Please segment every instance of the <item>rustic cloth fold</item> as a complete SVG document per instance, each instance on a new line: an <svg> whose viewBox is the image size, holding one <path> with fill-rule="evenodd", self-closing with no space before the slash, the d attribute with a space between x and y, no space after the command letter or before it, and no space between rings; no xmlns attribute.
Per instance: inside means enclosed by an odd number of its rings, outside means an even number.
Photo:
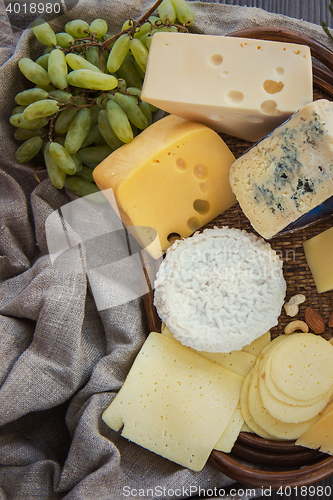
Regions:
<svg viewBox="0 0 333 500"><path fill-rule="evenodd" d="M30 86L20 73L16 64L21 57L29 56L35 59L44 51L41 44L35 40L30 29L19 31L20 18L10 25L2 0L0 6L1 121L0 208L0 426L0 500L107 499L117 500L126 497L126 492L131 491L131 498L142 498L138 490L144 492L153 487L155 494L145 498L187 498L201 490L225 487L233 482L209 464L200 473L189 471L128 441L109 429L101 419L101 415L121 386L132 363L148 333L142 301L139 297L99 311L82 265L83 255L79 245L73 245L58 259L52 260L47 242L45 225L52 214L75 199L69 192L56 190L49 181L41 157L24 166L16 163L14 153L18 145L13 137L13 129L8 122L16 93ZM265 12L259 9L210 3L193 2L196 18L193 31L198 33L225 34L234 30L256 25L279 26L299 30L324 43L330 44L319 26ZM81 0L77 2L62 2L64 14L49 19L55 31L61 31L67 21L82 17L89 22L97 16L107 19L110 32L118 33L123 22L130 17L137 18L152 5L152 1L127 0L109 1ZM103 262L103 251L118 253L117 247L110 250L110 242L107 238L101 245L99 257ZM85 223L91 225L94 214L88 214ZM117 295L119 283L115 279L114 288ZM119 246L124 243L119 235Z"/></svg>

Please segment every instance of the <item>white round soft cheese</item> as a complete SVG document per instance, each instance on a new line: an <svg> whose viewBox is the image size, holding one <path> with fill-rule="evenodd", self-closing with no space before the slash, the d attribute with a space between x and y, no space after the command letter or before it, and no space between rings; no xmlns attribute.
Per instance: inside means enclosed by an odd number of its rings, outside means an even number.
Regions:
<svg viewBox="0 0 333 500"><path fill-rule="evenodd" d="M276 325L284 301L286 286L282 271L282 262L276 253L267 242L251 233L226 227L207 229L187 239L176 241L168 250L165 258L159 269L155 283L155 291L154 304L160 317L173 334L182 344L200 351L213 352L228 352L241 349Z"/></svg>

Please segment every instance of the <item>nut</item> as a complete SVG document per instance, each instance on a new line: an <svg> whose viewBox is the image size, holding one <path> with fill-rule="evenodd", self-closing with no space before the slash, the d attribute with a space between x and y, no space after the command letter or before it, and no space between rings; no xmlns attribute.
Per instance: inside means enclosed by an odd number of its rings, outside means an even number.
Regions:
<svg viewBox="0 0 333 500"><path fill-rule="evenodd" d="M328 327L333 328L333 310L332 312L329 319L328 323Z"/></svg>
<svg viewBox="0 0 333 500"><path fill-rule="evenodd" d="M325 330L325 323L321 315L314 309L310 307L307 307L305 311L305 320L309 327L314 333L318 334L322 334Z"/></svg>
<svg viewBox="0 0 333 500"><path fill-rule="evenodd" d="M307 333L309 332L309 328L307 324L305 322L298 320L290 322L286 327L285 326L284 333L288 335L296 331L302 331L303 333Z"/></svg>
<svg viewBox="0 0 333 500"><path fill-rule="evenodd" d="M284 306L286 313L288 316L293 317L297 315L299 311L299 304L303 303L306 299L306 297L302 294L297 294L290 298L290 299Z"/></svg>

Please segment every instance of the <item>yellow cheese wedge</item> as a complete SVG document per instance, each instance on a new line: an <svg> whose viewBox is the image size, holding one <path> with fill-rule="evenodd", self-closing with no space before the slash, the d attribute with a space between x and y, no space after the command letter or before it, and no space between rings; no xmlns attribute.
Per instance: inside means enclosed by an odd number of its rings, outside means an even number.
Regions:
<svg viewBox="0 0 333 500"><path fill-rule="evenodd" d="M220 365L234 373L235 373L245 378L247 374L251 371L256 361L256 357L253 355L243 351L233 351L229 353L213 353L202 351L195 351L200 355ZM167 327L163 327L162 334L176 341L173 335Z"/></svg>
<svg viewBox="0 0 333 500"><path fill-rule="evenodd" d="M173 114L204 123L216 130L250 141L255 141L263 137L283 122L294 112L312 100L312 70L310 50L308 46L270 41L198 34L166 33L155 33L150 48L146 74L142 94L143 99Z"/></svg>
<svg viewBox="0 0 333 500"><path fill-rule="evenodd" d="M230 453L237 439L241 429L244 423L244 420L242 416L240 408L240 404L238 404L227 426L216 444L215 443L214 449L225 452L226 453Z"/></svg>
<svg viewBox="0 0 333 500"><path fill-rule="evenodd" d="M333 455L333 413L332 411L326 414L311 427L297 440L295 444L298 445L313 449L317 449L325 453Z"/></svg>
<svg viewBox="0 0 333 500"><path fill-rule="evenodd" d="M163 335L153 332L149 336L139 353L121 389L109 406L104 412L102 418L108 426L117 431L122 428L122 436L181 465L197 471L203 468L214 446L227 426L238 404L243 378L204 358L194 351Z"/></svg>
<svg viewBox="0 0 333 500"><path fill-rule="evenodd" d="M160 257L173 242L175 236L186 238L202 226L235 204L236 200L229 183L229 169L235 158L218 134L206 126L170 115L158 121L139 134L131 143L120 147L95 168L93 175L96 183L101 190L112 188L118 207L120 215L125 225L132 228L132 233L154 258ZM156 237L157 230L159 241Z"/></svg>
<svg viewBox="0 0 333 500"><path fill-rule="evenodd" d="M322 293L333 289L333 226L332 228L310 239L303 243L304 250L306 258L315 282L318 293Z"/></svg>

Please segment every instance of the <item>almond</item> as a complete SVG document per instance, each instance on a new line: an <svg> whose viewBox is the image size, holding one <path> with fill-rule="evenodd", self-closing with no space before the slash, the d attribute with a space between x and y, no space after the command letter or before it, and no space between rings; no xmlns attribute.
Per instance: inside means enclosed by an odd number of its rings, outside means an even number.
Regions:
<svg viewBox="0 0 333 500"><path fill-rule="evenodd" d="M333 328L333 310L332 312L329 319L328 324L329 327L332 328Z"/></svg>
<svg viewBox="0 0 333 500"><path fill-rule="evenodd" d="M314 333L319 334L323 333L325 329L325 323L321 315L314 309L308 306L305 310L305 320L309 327Z"/></svg>

